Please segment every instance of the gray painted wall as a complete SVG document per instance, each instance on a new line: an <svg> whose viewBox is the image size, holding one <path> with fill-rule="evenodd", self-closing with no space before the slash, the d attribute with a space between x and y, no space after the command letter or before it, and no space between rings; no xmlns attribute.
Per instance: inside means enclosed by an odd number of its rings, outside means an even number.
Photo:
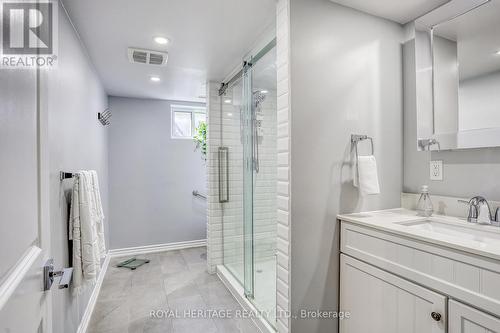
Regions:
<svg viewBox="0 0 500 333"><path fill-rule="evenodd" d="M337 5L328 0L291 0L291 191L292 202L291 239L291 306L294 313L302 309L336 310L338 305L339 247L339 227L335 215L342 213L399 207L402 184L402 121L402 51L403 29L400 25ZM374 138L382 194L361 199L352 185L350 150L350 133L368 134ZM292 332L325 333L337 332L337 320L292 320Z"/></svg>
<svg viewBox="0 0 500 333"><path fill-rule="evenodd" d="M204 105L198 104L154 100L110 97L110 105L113 115L109 140L110 201L111 214L110 219L110 244L112 249L194 240L206 239L206 202L192 196L192 191L197 190L206 194L206 177L205 164L199 151L194 151L194 144L192 140L180 139L171 139L171 104L194 105Z"/></svg>
<svg viewBox="0 0 500 333"><path fill-rule="evenodd" d="M59 7L59 40L58 67L48 72L47 93L50 177L51 252L58 267L68 267L68 202L70 201L71 179L61 183L59 179L59 171L75 171L81 169L96 169L100 178L100 186L105 216L109 214L107 183L108 170L107 141L107 129L97 121L97 112L103 111L107 106L107 96L71 24L62 7ZM76 332L92 291L91 287L80 296L74 297L69 290L59 290L53 287L53 332L57 333ZM109 218L105 220L105 235L109 235L107 226Z"/></svg>
<svg viewBox="0 0 500 333"><path fill-rule="evenodd" d="M436 152L418 152L416 141L416 111L415 88L415 55L414 40L404 44L404 98L405 102L404 111L404 175L403 192L419 192L421 185L428 184L431 194L446 196L465 197L472 197L476 195L483 195L489 200L500 201L500 183L497 176L500 172L500 148L492 148ZM443 160L444 170L444 181L429 181L429 164L430 160Z"/></svg>
<svg viewBox="0 0 500 333"><path fill-rule="evenodd" d="M2 67L0 71L0 192L0 251L2 258L0 265L0 282L16 264L27 250L39 236L38 215L37 209L38 199L37 187L32 185L37 184L37 154L36 150L37 134L37 78L36 71L16 68L9 69Z"/></svg>

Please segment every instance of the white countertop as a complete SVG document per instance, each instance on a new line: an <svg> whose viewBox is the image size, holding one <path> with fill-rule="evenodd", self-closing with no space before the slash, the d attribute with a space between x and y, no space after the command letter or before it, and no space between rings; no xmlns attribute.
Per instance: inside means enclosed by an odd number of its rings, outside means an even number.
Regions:
<svg viewBox="0 0 500 333"><path fill-rule="evenodd" d="M490 258L500 261L500 227L484 225L479 225L468 222L464 219L453 217L436 215L428 219L424 217L417 216L416 211L404 209L391 209L386 210L340 215L336 218L340 220L392 233L438 245L447 247ZM470 231L470 233L461 238L458 232L451 231L449 234L431 230L426 230L412 227L412 222L424 222L431 221L440 225L465 232Z"/></svg>

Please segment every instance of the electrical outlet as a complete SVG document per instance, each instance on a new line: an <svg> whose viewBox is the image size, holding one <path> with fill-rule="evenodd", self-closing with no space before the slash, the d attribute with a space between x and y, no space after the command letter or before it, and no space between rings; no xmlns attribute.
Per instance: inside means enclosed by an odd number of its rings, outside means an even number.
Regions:
<svg viewBox="0 0 500 333"><path fill-rule="evenodd" d="M443 179L443 161L439 160L435 160L437 161L430 161L430 180L438 181L442 181Z"/></svg>

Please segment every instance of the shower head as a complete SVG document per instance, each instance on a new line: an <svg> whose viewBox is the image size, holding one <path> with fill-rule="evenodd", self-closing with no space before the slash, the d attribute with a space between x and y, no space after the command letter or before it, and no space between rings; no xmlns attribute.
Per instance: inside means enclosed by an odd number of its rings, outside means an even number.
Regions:
<svg viewBox="0 0 500 333"><path fill-rule="evenodd" d="M255 108L259 108L262 103L263 103L266 98L266 94L265 94L260 91L254 91L253 94L253 103Z"/></svg>

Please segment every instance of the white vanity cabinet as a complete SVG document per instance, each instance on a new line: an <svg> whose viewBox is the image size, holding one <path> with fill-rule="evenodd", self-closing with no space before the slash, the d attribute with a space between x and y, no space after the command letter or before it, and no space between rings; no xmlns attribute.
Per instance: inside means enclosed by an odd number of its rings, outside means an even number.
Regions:
<svg viewBox="0 0 500 333"><path fill-rule="evenodd" d="M449 333L500 333L500 319L496 318L474 308L465 305L450 299L448 308L449 318Z"/></svg>
<svg viewBox="0 0 500 333"><path fill-rule="evenodd" d="M362 332L379 333L446 333L446 297L367 264L347 256L341 254L341 284L340 299L342 311L350 311L350 319L340 320L340 333L358 333Z"/></svg>
<svg viewBox="0 0 500 333"><path fill-rule="evenodd" d="M422 233L414 237L410 234L404 234L397 229L393 232L377 219L373 218L373 228L368 220L375 214L365 214L362 221L358 223L354 216L347 220L341 219L340 297L340 311L350 312L350 318L340 320L340 333L496 333L500 333L500 260L487 255L483 256L478 252L460 250L441 242L426 241ZM393 221L387 223L396 223L394 216L390 215Z"/></svg>

